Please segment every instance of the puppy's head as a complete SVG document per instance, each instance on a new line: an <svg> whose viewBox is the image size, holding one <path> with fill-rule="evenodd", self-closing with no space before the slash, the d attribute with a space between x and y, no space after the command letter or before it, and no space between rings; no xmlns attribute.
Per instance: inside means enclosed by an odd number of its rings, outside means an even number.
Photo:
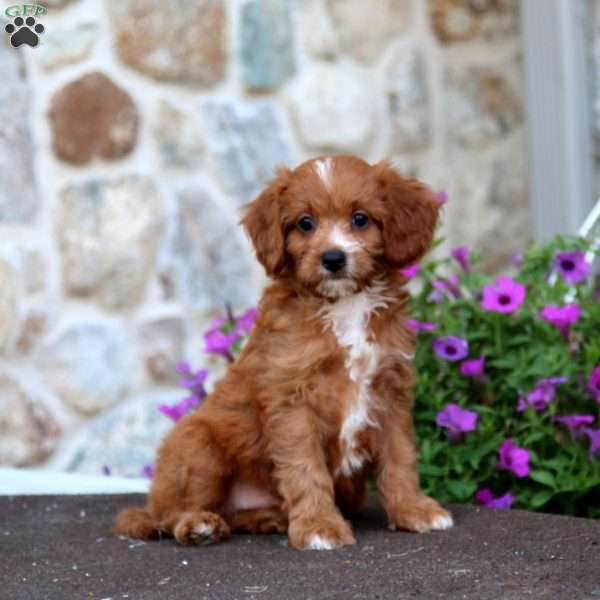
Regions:
<svg viewBox="0 0 600 600"><path fill-rule="evenodd" d="M277 176L259 197L247 206L242 222L254 245L258 259L270 277L292 277L305 287L322 296L335 298L357 292L386 272L406 266L418 260L430 246L437 220L439 205L432 191L418 181L403 178L387 161L371 165L360 159L350 156L336 156L307 161L294 170L279 169Z"/></svg>

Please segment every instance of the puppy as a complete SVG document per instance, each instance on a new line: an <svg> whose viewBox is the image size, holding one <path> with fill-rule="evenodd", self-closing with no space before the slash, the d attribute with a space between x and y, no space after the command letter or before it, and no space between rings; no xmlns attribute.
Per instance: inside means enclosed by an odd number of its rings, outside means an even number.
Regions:
<svg viewBox="0 0 600 600"><path fill-rule="evenodd" d="M268 275L273 279L260 301L260 316L242 354L196 412L179 421L160 447L147 507L121 510L115 522L116 531L129 537L148 539L165 532L183 544L204 544L224 540L236 529L254 533L287 532L291 546L298 549L331 549L355 543L350 523L342 516L358 511L366 497L366 477L372 473L391 528L420 532L452 527L452 516L432 499L420 493L411 412L413 336L404 324L408 296L399 269L419 260L431 244L440 206L432 192L421 183L401 177L388 162L371 165L353 156L338 156L307 161L294 170L282 169L261 195L247 206L242 222Z"/></svg>

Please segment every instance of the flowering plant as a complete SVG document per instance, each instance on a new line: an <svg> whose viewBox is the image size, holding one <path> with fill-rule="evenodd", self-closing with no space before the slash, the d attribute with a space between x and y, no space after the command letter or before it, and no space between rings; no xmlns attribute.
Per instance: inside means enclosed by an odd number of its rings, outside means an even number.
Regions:
<svg viewBox="0 0 600 600"><path fill-rule="evenodd" d="M515 257L510 275L491 277L477 271L478 256L462 247L452 250L450 258L424 261L413 279L421 287L411 300L411 323L417 337L415 366L416 378L414 418L420 451L419 467L424 491L442 501L473 501L496 509L513 507L600 518L600 306L597 281L593 279L589 253L591 245L582 238L559 237L544 247L532 246L524 256Z"/></svg>
<svg viewBox="0 0 600 600"><path fill-rule="evenodd" d="M477 271L478 257L463 246L452 251L451 258L427 261L404 270L403 275L421 288L412 298L411 313L406 325L417 335L415 366L416 378L414 419L420 451L419 467L424 491L442 501L474 501L492 508L516 507L600 518L600 302L586 254L591 246L581 238L558 238L542 248L531 247L527 254L511 260L514 273L494 278ZM254 308L237 317L231 313L216 318L204 336L206 353L217 355L230 362L238 355L259 313ZM193 372L186 362L177 367L188 395L175 406L161 406L160 411L175 421L201 404L206 393L204 387L207 371Z"/></svg>

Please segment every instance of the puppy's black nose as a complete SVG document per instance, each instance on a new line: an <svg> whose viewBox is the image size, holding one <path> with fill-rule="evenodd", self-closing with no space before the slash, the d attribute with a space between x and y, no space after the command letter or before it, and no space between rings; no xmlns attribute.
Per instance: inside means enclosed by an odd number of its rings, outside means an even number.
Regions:
<svg viewBox="0 0 600 600"><path fill-rule="evenodd" d="M321 261L323 266L330 272L335 273L342 269L346 263L346 256L344 252L339 250L329 250L324 252L321 256Z"/></svg>

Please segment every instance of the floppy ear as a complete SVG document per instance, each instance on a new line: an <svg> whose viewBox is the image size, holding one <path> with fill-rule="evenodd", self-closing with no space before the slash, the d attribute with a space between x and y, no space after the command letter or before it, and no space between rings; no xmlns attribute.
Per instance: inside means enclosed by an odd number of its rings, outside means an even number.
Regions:
<svg viewBox="0 0 600 600"><path fill-rule="evenodd" d="M416 263L429 248L432 242L437 222L440 205L433 191L419 181L402 177L389 162L385 161L374 165L385 207L385 217L382 223L385 256L392 266L400 268Z"/></svg>
<svg viewBox="0 0 600 600"><path fill-rule="evenodd" d="M281 272L285 264L285 242L280 214L280 201L287 184L286 180L289 170L280 167L277 171L277 176L255 200L246 205L241 222L252 242L258 259L265 269L266 273L271 277L277 277Z"/></svg>

